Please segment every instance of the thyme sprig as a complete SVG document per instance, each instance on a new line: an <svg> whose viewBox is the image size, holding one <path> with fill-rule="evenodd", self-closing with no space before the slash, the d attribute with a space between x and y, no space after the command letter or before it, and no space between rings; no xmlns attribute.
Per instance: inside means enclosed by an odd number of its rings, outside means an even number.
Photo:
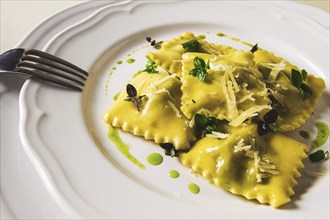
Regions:
<svg viewBox="0 0 330 220"><path fill-rule="evenodd" d="M128 95L126 99L125 100L125 101L129 101L134 103L138 111L140 111L140 107L139 105L141 101L141 99L146 95L138 96L137 95L137 91L135 87L131 84L127 84L126 89L126 91Z"/></svg>

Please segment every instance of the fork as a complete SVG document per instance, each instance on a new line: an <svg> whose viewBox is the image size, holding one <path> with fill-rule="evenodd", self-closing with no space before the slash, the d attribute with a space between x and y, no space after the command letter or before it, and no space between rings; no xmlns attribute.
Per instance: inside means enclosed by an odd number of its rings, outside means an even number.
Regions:
<svg viewBox="0 0 330 220"><path fill-rule="evenodd" d="M82 91L88 76L88 73L82 69L60 58L45 52L38 50L33 49L29 49L17 48L8 51L0 55L0 73L13 73L26 75L34 77L49 82L53 84L72 89L78 91Z"/></svg>

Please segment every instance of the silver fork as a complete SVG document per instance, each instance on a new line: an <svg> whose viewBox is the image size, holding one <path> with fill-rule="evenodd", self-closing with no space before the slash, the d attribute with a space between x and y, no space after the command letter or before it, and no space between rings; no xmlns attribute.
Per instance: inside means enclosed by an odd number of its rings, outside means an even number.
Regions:
<svg viewBox="0 0 330 220"><path fill-rule="evenodd" d="M54 84L79 91L82 91L88 76L88 73L82 69L60 58L45 52L38 50L33 49L29 49L17 48L8 51L0 55L0 73L14 73L32 76L36 78L41 79Z"/></svg>

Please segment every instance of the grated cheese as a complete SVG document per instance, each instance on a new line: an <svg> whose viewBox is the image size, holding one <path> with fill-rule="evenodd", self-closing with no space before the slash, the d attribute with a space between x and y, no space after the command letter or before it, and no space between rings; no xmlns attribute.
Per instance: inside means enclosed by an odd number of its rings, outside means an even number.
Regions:
<svg viewBox="0 0 330 220"><path fill-rule="evenodd" d="M217 139L225 139L230 136L229 135L228 133L223 133L214 131L213 130L211 134L206 134L206 137Z"/></svg>
<svg viewBox="0 0 330 220"><path fill-rule="evenodd" d="M232 126L236 127L242 124L246 119L250 117L254 114L261 111L261 110L266 109L270 109L272 108L268 105L262 105L260 106L256 106L249 109L245 111L240 115L229 123L230 126Z"/></svg>

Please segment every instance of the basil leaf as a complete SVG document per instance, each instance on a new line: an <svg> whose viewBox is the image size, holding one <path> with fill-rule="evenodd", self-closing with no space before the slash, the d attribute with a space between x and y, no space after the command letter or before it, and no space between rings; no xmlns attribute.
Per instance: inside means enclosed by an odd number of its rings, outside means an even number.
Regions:
<svg viewBox="0 0 330 220"><path fill-rule="evenodd" d="M303 80L302 75L300 72L294 69L292 69L291 74L291 80L294 86L298 88L301 86Z"/></svg>
<svg viewBox="0 0 330 220"><path fill-rule="evenodd" d="M315 152L314 153L309 155L309 159L313 162L318 162L325 159L327 154L329 154L329 152L328 151L324 152L323 150L319 150Z"/></svg>
<svg viewBox="0 0 330 220"><path fill-rule="evenodd" d="M133 85L129 84L127 84L126 89L126 91L129 97L135 97L137 95L137 91Z"/></svg>
<svg viewBox="0 0 330 220"><path fill-rule="evenodd" d="M193 76L197 76L201 81L204 81L208 73L207 74L207 69L210 69L210 63L209 59L207 63L200 57L196 56L194 59L194 64L195 68L190 71L189 74Z"/></svg>
<svg viewBox="0 0 330 220"><path fill-rule="evenodd" d="M189 41L188 41L182 44L183 48L188 52L200 52L199 47L199 42L196 40L191 40Z"/></svg>

